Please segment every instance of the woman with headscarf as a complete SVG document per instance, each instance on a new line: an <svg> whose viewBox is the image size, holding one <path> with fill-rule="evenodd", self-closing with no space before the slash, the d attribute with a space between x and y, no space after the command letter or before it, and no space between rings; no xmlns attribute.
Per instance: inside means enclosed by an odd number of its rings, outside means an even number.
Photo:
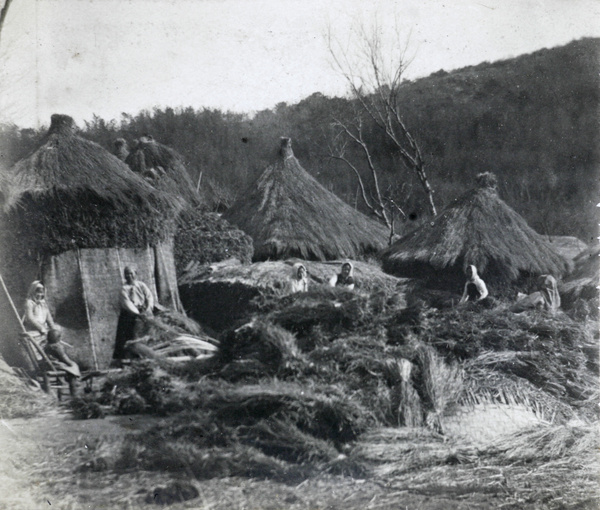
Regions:
<svg viewBox="0 0 600 510"><path fill-rule="evenodd" d="M332 287L343 287L349 290L353 290L355 285L355 281L353 275L353 266L351 262L347 261L342 264L340 273L332 277L329 281L329 285Z"/></svg>
<svg viewBox="0 0 600 510"><path fill-rule="evenodd" d="M489 293L486 284L478 275L477 268L473 265L469 265L466 269L467 282L465 284L464 291L459 304L467 303L467 301L478 302L486 299Z"/></svg>
<svg viewBox="0 0 600 510"><path fill-rule="evenodd" d="M80 373L78 365L68 357L61 342L62 332L59 327L55 324L46 301L45 288L41 282L36 280L31 284L26 298L25 305L24 325L29 335L44 351L48 355L62 363L57 367L66 371L70 376L79 377Z"/></svg>
<svg viewBox="0 0 600 510"><path fill-rule="evenodd" d="M41 340L44 339L50 329L54 328L54 322L45 298L45 287L40 281L36 280L30 285L25 302L25 306L24 325L26 330L33 336Z"/></svg>
<svg viewBox="0 0 600 510"><path fill-rule="evenodd" d="M300 263L295 263L292 269L292 273L290 281L290 293L302 292L306 292L308 289L308 277L307 270L304 264Z"/></svg>
<svg viewBox="0 0 600 510"><path fill-rule="evenodd" d="M528 295L519 294L517 301L511 308L514 313L520 313L526 310L535 309L548 311L553 315L557 312L561 304L557 281L552 275L541 275L540 290Z"/></svg>

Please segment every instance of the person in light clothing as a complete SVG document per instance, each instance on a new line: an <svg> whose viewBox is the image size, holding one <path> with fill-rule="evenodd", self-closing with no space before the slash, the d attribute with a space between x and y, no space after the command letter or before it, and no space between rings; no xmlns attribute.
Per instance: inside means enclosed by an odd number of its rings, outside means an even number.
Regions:
<svg viewBox="0 0 600 510"><path fill-rule="evenodd" d="M125 282L122 287L120 295L120 314L117 329L113 359L122 359L126 354L125 343L136 338L136 327L143 318L153 315L154 303L154 299L151 291L145 283L137 279L137 273L134 267L127 266L124 271Z"/></svg>
<svg viewBox="0 0 600 510"><path fill-rule="evenodd" d="M300 292L304 292L308 291L308 275L307 270L304 264L300 263L295 263L292 269L292 273L290 281L290 292L293 293Z"/></svg>
<svg viewBox="0 0 600 510"><path fill-rule="evenodd" d="M459 304L463 304L469 301L474 302L478 302L486 299L489 293L486 284L479 276L476 267L473 265L468 265L466 271L467 281L465 284L464 291Z"/></svg>

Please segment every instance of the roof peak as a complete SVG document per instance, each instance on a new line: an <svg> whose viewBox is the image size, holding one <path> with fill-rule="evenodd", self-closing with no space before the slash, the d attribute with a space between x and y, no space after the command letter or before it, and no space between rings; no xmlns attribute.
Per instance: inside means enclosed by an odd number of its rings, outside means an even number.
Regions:
<svg viewBox="0 0 600 510"><path fill-rule="evenodd" d="M286 159L294 156L294 154L292 148L292 142L291 138L287 137L281 137L280 140L280 153L283 158Z"/></svg>
<svg viewBox="0 0 600 510"><path fill-rule="evenodd" d="M73 135L75 130L75 124L73 118L67 115L59 114L51 114L51 123L48 134L62 134Z"/></svg>
<svg viewBox="0 0 600 510"><path fill-rule="evenodd" d="M491 172L485 172L477 175L476 177L477 189L484 189L497 190L498 180L495 174Z"/></svg>

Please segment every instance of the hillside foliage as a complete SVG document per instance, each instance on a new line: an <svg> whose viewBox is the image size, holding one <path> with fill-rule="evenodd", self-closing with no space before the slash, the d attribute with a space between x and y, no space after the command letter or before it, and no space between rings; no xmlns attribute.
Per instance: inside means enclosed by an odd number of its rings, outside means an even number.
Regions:
<svg viewBox="0 0 600 510"><path fill-rule="evenodd" d="M586 38L562 46L492 63L486 62L450 72L441 70L425 78L402 83L402 109L405 122L421 146L437 204L443 208L472 185L475 175L483 171L493 171L499 178L499 194L541 234L576 235L590 244L597 235L598 166L600 162L600 134L598 119L600 87L597 65L600 49L600 39ZM135 114L123 113L120 119L108 121L96 116L83 127L81 134L112 150L115 138L122 137L130 142L147 133L184 156L193 182L213 187L232 200L272 161L274 143L281 135L293 138L296 157L317 180L350 204L364 210L354 176L341 162L332 160L329 149L334 135L333 118L350 119L356 110L350 99L329 97L316 93L295 104L281 103L272 108L249 115L209 109L156 109ZM425 219L427 211L424 194L408 168L398 180L399 156L372 122L365 118L365 138L369 142L374 160L381 172L382 187L389 190L409 218L396 229L402 233ZM0 165L8 167L38 146L42 135L34 130L0 125ZM368 170L358 148L349 148L348 155L369 179Z"/></svg>

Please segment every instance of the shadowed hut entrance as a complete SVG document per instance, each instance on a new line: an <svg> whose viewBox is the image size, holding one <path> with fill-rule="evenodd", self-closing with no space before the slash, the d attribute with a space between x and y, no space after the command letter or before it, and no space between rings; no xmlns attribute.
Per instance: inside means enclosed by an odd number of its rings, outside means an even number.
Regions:
<svg viewBox="0 0 600 510"><path fill-rule="evenodd" d="M83 368L106 368L111 361L119 312L119 294L123 281L123 268L128 265L136 266L139 276L151 289L158 303L182 312L175 274L172 239L178 206L136 175L120 160L98 145L75 135L72 118L62 115L53 115L50 129L41 147L31 155L19 162L3 176L1 186L2 202L0 251L0 269L15 305L21 314L28 285L34 280L41 280L47 289L47 300L55 321L63 328L63 340L72 346L73 359ZM6 296L0 298L0 314L4 323L13 325L0 332L0 348L8 363L21 366L25 361L16 344L19 332Z"/></svg>

